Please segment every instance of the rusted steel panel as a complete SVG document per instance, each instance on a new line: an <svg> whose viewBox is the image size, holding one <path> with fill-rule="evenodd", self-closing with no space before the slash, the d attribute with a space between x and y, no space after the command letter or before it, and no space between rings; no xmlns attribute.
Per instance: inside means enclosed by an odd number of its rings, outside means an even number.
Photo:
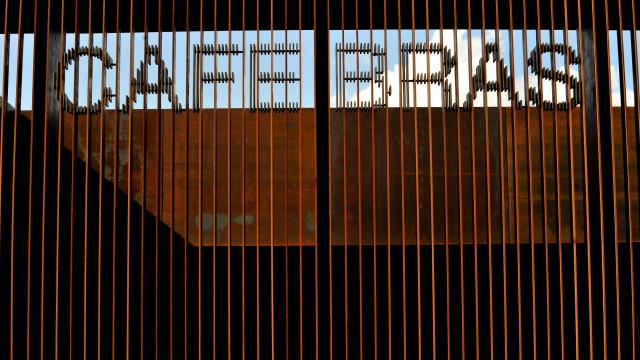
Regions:
<svg viewBox="0 0 640 360"><path fill-rule="evenodd" d="M288 136L289 199L297 199L299 170L302 171L302 208L303 222L299 223L298 204L292 201L288 204L290 244L297 240L298 224L302 224L303 244L312 245L314 233L314 194L313 161L314 157L311 109L301 109L303 127L298 127L298 113L288 113L288 127L290 134L302 129L302 143L294 136ZM369 121L361 121L362 194L373 194L372 172L374 161L378 171L386 171L384 148L384 112L374 111L374 134ZM463 237L468 245L473 243L473 209L470 112L461 111L461 156ZM350 244L358 245L357 157L349 154L357 154L357 124L355 112L346 112L348 179L348 214ZM255 135L247 130L245 146L246 165L245 184L247 243L255 246L255 227L250 209L255 208ZM203 169L204 194L203 213L208 215L212 210L213 158L213 110L203 109L204 130ZM170 219L170 158L171 144L167 139L171 125L165 121L161 141L162 158L160 199L161 219L167 225ZM241 173L233 164L241 165L242 145L240 130L232 129L232 190L232 209L242 210ZM284 113L274 113L276 165L275 180L276 193L284 194ZM518 182L519 193L518 204L521 243L529 243L529 212L528 179L523 175ZM156 149L156 109L148 109L147 121L147 141L147 179L154 179L157 170ZM134 110L134 200L141 202L141 144L135 145L142 134L142 113ZM523 121L525 109L516 110L517 170L520 175L528 171L526 125ZM584 242L584 198L583 175L581 167L575 167L575 174L576 242ZM563 243L570 243L571 189L569 173L561 172L561 209L564 214L562 225ZM420 166L420 202L423 213L420 240L429 242L428 180L430 176L428 166ZM218 193L226 193L226 149L226 121L218 121ZM192 185L190 214L193 245L197 245L197 206L198 156L190 157L190 179ZM124 117L120 124L120 152L118 188L126 193L127 161L127 121ZM362 244L373 244L373 196L363 196L361 205L363 214ZM539 155L532 157L534 219L541 218L542 205L541 182L541 164ZM427 133L428 123L426 109L417 108L419 136L419 165L427 164L429 146ZM638 216L638 185L636 152L628 152L630 196L632 216ZM383 176L376 178L377 217L376 226L380 231L386 231L386 182ZM107 121L106 126L104 177L106 181L113 182L113 122ZM622 167L623 155L621 108L614 108L616 162ZM573 151L576 158L582 158L580 109L574 109L572 118L574 133ZM558 149L568 149L567 114L558 113ZM184 182L184 171L180 171L184 158L184 144L176 142L176 185ZM407 243L415 245L415 208L407 206ZM156 213L157 194L155 181L147 181L147 209L152 214ZM80 118L78 122L78 157L84 160L86 119ZM442 157L441 123L434 121L434 158ZM484 186L478 186L476 218L485 218L486 206ZM232 219L232 245L241 243L242 222L237 213ZM444 243L442 206L436 206L436 243ZM342 244L342 226L344 217L341 210L334 214L334 236L337 244ZM457 198L454 208L450 210L451 238L457 244L458 234ZM100 139L100 114L92 115L91 144L98 144ZM626 209L623 174L618 174L619 213L624 214ZM412 177L415 173L414 153L409 151L406 155L405 177ZM390 168L392 198L399 190L400 170ZM436 189L443 186L442 163L436 161L433 176ZM533 148L539 148L540 133L538 125L531 125L529 140ZM484 184L485 166L483 159L476 158L476 181ZM413 149L413 125L405 124L405 149ZM268 208L261 209L262 239L267 243ZM392 220L392 244L401 244L400 223ZM218 214L219 240L226 239L226 215ZM400 129L396 109L389 109L392 135ZM515 218L509 216L508 243L515 243ZM507 194L510 203L515 200L514 178L506 173L509 186ZM246 129L255 129L256 112L246 111ZM261 179L262 204L267 204L269 179ZM262 153L267 154L268 127L261 126ZM205 217L203 245L211 245L211 230ZM536 222L533 229L535 242L542 243L542 223ZM176 115L176 135L184 132L184 113ZM478 223L478 242L486 244L486 224ZM92 169L99 170L99 146L92 150ZM454 155L449 166L452 185L458 181ZM561 170L568 167L568 150L561 150L559 156ZM640 223L631 222L633 241L640 241ZM483 129L483 114L475 110L476 134ZM184 198L176 192L176 214L183 214ZM452 154L457 154L455 131L446 143ZM498 132L490 130L492 151L499 149ZM334 165L333 183L342 183L342 168ZM343 195L342 190L333 197L335 209L342 209ZM512 126L511 111L502 111L509 135ZM545 128L552 128L552 112L543 112ZM198 133L198 113L190 117L192 133ZM415 189L406 187L407 204L415 202ZM198 137L192 137L189 143L191 154L198 151ZM390 149L392 158L399 155L399 141L393 141ZM182 216L175 216L178 235L184 232ZM284 196L275 196L275 209L284 209ZM392 202L392 219L400 212L400 202ZM240 108L232 111L232 122L241 121ZM453 124L457 121L455 112L445 112L449 123ZM334 150L341 161L341 142L333 142ZM226 209L226 197L218 197L218 209ZM342 113L333 110L334 124L341 122ZM259 164L261 169L268 169L268 157L264 156ZM277 246L286 243L283 233L275 237ZM218 119L226 119L226 109L217 109ZM371 112L361 108L360 118L371 118ZM375 134L377 155L373 157L371 139ZM635 137L628 136L628 148L635 149ZM66 114L65 121L67 130L71 130L71 114ZM626 220L621 217L618 231L625 232ZM538 110L534 108L528 110L531 118L538 118ZM441 205L443 193L435 193L435 203ZM635 122L628 122L627 132L635 132ZM476 139L476 152L483 152L483 144ZM432 116L438 120L440 110L433 107ZM555 203L554 189L549 189L550 202ZM339 139L342 130L334 128L334 138ZM627 117L634 117L634 108L627 108ZM550 159L553 155L551 143L546 142ZM279 226L284 226L284 217L274 219ZM548 182L555 183L555 174L550 171ZM71 148L71 138L65 137L65 147ZM170 110L163 110L162 119L168 119ZM500 232L499 221L494 220L494 230ZM412 109L405 109L405 117L412 117ZM489 109L491 118L496 119L495 109ZM31 112L22 112L24 118L31 118ZM269 120L260 112L261 123ZM457 197L457 184L450 194ZM509 140L509 155L515 150ZM556 243L556 237L550 235L549 242ZM492 181L492 186L499 187L498 179ZM106 119L115 115L107 110ZM387 240L378 236L381 245Z"/></svg>
<svg viewBox="0 0 640 360"><path fill-rule="evenodd" d="M640 132L636 0L489 0L446 3L441 0L339 0L306 3L294 0L145 1L7 0L0 11L4 24L0 128L0 283L8 290L0 293L0 347L12 358L76 358L219 358L399 358L455 358L638 357L636 260L640 237ZM313 29L313 52L301 51L302 30ZM162 33L171 31L170 59L163 59ZM148 65L158 65L157 84L150 84ZM115 60L106 58L108 40L115 39ZM425 56L427 71L418 73L417 56ZM105 84L115 66L115 91ZM419 100L418 86L426 86L427 97ZM360 91L371 85L371 100ZM141 67L131 65L144 52ZM282 62L285 72L273 72Z"/></svg>
<svg viewBox="0 0 640 360"><path fill-rule="evenodd" d="M266 112L245 111L246 129L256 129L256 117L260 117L260 160L256 164L255 131L247 131L243 143L241 128L234 126L230 129L231 143L227 141L227 109L202 109L203 125L203 246L212 245L213 224L213 168L215 163L217 175L216 189L217 197L216 231L218 246L226 246L229 226L231 230L231 245L242 245L242 197L244 192L245 207L246 245L255 245L256 219L254 212L256 201L256 166L260 169L260 237L262 246L269 244L269 203L270 189L269 172L269 118ZM275 232L274 244L279 246L287 243L284 229L288 229L289 245L298 244L298 225L302 224L302 245L315 244L315 186L314 163L315 155L313 130L314 126L313 109L302 109L300 115L296 112L274 112L274 227L284 230ZM176 193L171 198L171 161L170 122L163 121L161 145L161 187L158 192L154 179L157 171L157 110L148 108L146 118L147 129L146 160L146 207L149 214L156 215L156 203L160 206L161 220L166 224L170 224L172 199L175 204L175 232L181 236L185 234L184 219L185 200L184 196L185 172L185 141L176 141L175 156L175 171ZM189 185L189 243L198 246L198 152L199 114L192 111L189 119L190 137L188 142L189 150L188 179ZM132 196L137 203L142 204L142 145L143 111L133 110L133 150L131 156L133 160ZM128 118L121 116L120 124L118 174L118 188L126 194L129 160ZM113 182L114 122L105 122L106 127L104 177L109 182ZM78 121L78 158L85 159L85 146L86 120L82 116ZM231 217L227 213L227 144L231 145ZM98 144L100 139L100 114L93 114L91 118L91 143ZM186 113L175 114L175 136L180 139L184 138ZM95 146L91 152L91 166L96 172L99 168L99 151ZM231 124L242 122L242 109L231 109ZM285 219L285 191L289 200L302 197L302 219L300 220L297 202L288 201ZM245 146L245 185L242 191L242 150ZM295 136L288 136L285 144L285 129L292 135L301 130L302 142ZM72 116L68 113L65 117L65 127L71 129ZM161 119L169 119L171 110L162 110ZM217 138L214 144L214 113L217 119ZM213 161L213 145L217 144L217 162ZM72 140L65 136L65 146L70 149ZM116 113L108 110L105 118L112 118ZM285 177L285 164L289 173Z"/></svg>
<svg viewBox="0 0 640 360"><path fill-rule="evenodd" d="M472 168L470 112L460 111L461 172L456 171L457 137L455 132L447 133L446 148L449 153L447 168L450 195L455 201L450 203L448 217L451 243L459 243L457 185L459 174L462 182L462 229L464 242L472 245L474 236L473 219L486 219L487 209L485 181L487 161L477 156L475 177ZM343 182L342 115L346 118L347 178L347 219L349 244L358 245L358 222L357 121L356 111L343 112L332 110L332 147L335 155L332 159L332 185L337 186ZM556 196L554 186L547 187L547 201L552 215L546 233L550 243L557 243L556 227L560 230L562 243L571 243L572 202L575 202L575 238L578 243L585 242L584 193L582 168L577 167L573 178L575 198L571 198L570 171L561 171L559 179L561 222L558 228L555 214ZM445 244L444 183L442 123L433 120L434 142L434 171L431 175L427 166L419 167L421 209L429 213L428 193L429 178L433 177L435 191L435 243ZM398 109L389 109L390 123L390 160L391 221L391 243L398 245L402 243L401 205L400 126ZM372 195L373 187L371 176L373 161L379 170L386 171L384 124L384 111L374 111L376 153L373 157L371 149L371 124L363 122L360 142L362 161L362 193ZM512 164L514 151L518 153L517 170L519 174L527 174L529 163L527 159L527 136L524 109L516 110L516 150L506 137L510 135L514 124L511 111L502 111L507 159ZM363 224L362 229L363 244L373 244L373 222L379 230L386 233L386 180L383 176L376 179L377 216L374 221L372 196L362 197ZM528 180L526 176L520 177L517 185L519 197L515 199L515 180L511 171L505 174L505 202L517 201L521 243L527 244L530 238L529 229L530 224ZM499 156L500 152L497 109L491 107L488 112L491 155L490 180L492 208L500 204ZM568 118L565 112L557 112L558 159L560 170L569 168L569 147ZM541 156L532 156L533 219L542 219L543 204ZM340 185L332 194L334 224L332 228L335 244L342 244L344 238L342 229L345 217L343 211L344 193ZM419 127L419 164L428 164L428 118L426 108L417 108ZM574 108L571 119L574 139L572 149L576 158L582 157L580 108ZM622 166L621 108L614 108L616 162ZM414 244L417 220L415 207L406 205L407 244ZM483 153L484 116L481 111L475 111L476 153ZM553 168L554 144L545 140L547 163L547 183L556 184ZM506 207L506 229L507 243L516 244L515 218ZM405 152L405 178L411 178L415 175L414 153ZM540 148L540 127L534 123L528 134L532 148ZM405 123L404 149L413 149L414 143L412 123ZM544 134L550 133L554 127L553 112L542 111ZM421 217L421 239L429 243L430 214ZM623 174L618 174L618 196L621 200L618 209L622 215L625 211ZM492 217L492 231L498 236L492 240L495 245L501 243L500 217ZM536 243L543 243L543 223L536 221L532 229ZM637 216L638 187L630 186L631 211ZM478 243L487 243L487 223L478 222ZM406 187L404 195L406 204L412 204L416 198L415 188ZM456 112L445 111L447 122L454 129L457 121ZM477 207L473 213L473 177L479 184L476 193ZM637 183L635 165L630 167L629 184ZM432 108L432 119L439 119L442 114L440 108ZM528 113L531 118L538 119L538 108L530 108ZM369 109L360 109L360 117L371 117ZM635 152L628 152L629 163L636 164ZM618 225L622 232L627 224L622 217ZM635 140L628 136L628 146L635 149ZM413 109L405 109L404 117L411 118ZM633 233L637 233L638 224L632 223ZM378 244L386 243L386 238L380 238ZM634 108L628 108L627 113L632 115Z"/></svg>

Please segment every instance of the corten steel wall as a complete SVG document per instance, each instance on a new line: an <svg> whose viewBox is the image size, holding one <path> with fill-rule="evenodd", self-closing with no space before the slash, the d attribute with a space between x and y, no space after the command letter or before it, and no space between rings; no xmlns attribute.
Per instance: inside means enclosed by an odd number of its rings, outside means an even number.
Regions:
<svg viewBox="0 0 640 360"><path fill-rule="evenodd" d="M478 1L348 0L139 1L6 0L0 18L4 20L4 38L13 33L18 46L3 42L3 73L31 74L2 79L0 133L0 348L5 358L465 358L635 358L640 344L635 255L640 237L639 171L640 135L636 9L634 0L482 0ZM203 53L187 59L185 68L175 68L175 54L203 44L202 32L238 30L245 45L245 32L257 30L269 45L261 54L268 57L291 52L286 61L303 63L303 52L274 47L274 30L313 31L313 73L299 71L299 78L313 78L313 108L302 107L302 86L291 88L299 102L283 107L271 98L257 109L243 97L241 107L203 107L205 97L217 96L201 88L203 73L191 72L189 63L203 62ZM354 80L344 67L331 67L354 53L385 58L380 74L355 75L357 85L380 81L383 93L374 106L358 98L331 99L342 83ZM121 60L142 51L146 59L162 57L162 41L156 54L148 44L148 33L171 32L171 66L164 75L175 80L154 87ZM460 52L472 52L471 41L445 45L441 36L426 47L416 46L415 31L482 31L481 61L474 78L459 75ZM80 94L79 85L105 84L107 70L130 73L115 77L138 99L120 93ZM416 85L431 88L446 106L426 106L411 98L389 107L391 94L415 94ZM440 64L456 64L421 79L416 72L415 55L431 52ZM387 49L392 37L398 37L400 78L390 81ZM67 65L85 56L100 69L85 77L76 69L59 77ZM271 64L263 75L236 73L246 93L244 77L255 76L273 91L277 79ZM480 106L458 104L459 85L469 82L472 97L484 98ZM117 51L112 62L106 61L107 44L91 35L116 33ZM490 56L499 58L509 68L494 80L487 77ZM33 34L33 67L24 69L24 34ZM523 61L525 90L515 100L516 61ZM21 97L9 104L10 93L21 93L27 80L32 109L22 110ZM172 108L160 110L146 106L149 99L169 96ZM121 34L144 32L144 40L120 45ZM75 106L80 95L102 100L89 109ZM193 31L182 50L176 48L176 32ZM383 29L383 47L372 50L373 31ZM488 31L506 29L506 39L484 40ZM552 68L542 71L541 60L545 41ZM176 98L175 78L186 84L186 97ZM410 44L399 48L400 28L410 32ZM514 35L527 45L520 56L514 55ZM366 45L348 48L344 33ZM79 34L89 34L89 46L81 51ZM456 77L451 89L444 87L446 72ZM569 56L569 33L575 38L575 57ZM360 74L360 56L348 68ZM61 97L66 84L72 84L72 96ZM230 57L233 47L212 51ZM560 101L562 91L575 100ZM614 97L614 88L629 89ZM117 110L106 107L113 97ZM551 88L552 96L536 92Z"/></svg>

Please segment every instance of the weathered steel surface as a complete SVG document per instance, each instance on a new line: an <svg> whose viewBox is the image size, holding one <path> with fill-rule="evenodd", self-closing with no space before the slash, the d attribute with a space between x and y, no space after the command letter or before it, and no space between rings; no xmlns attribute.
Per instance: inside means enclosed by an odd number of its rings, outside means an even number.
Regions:
<svg viewBox="0 0 640 360"><path fill-rule="evenodd" d="M445 222L449 223L451 244L459 242L458 219L458 176L462 177L462 211L463 237L470 245L473 241L473 176L477 184L475 219L487 219L486 187L486 162L483 156L476 156L476 174L472 172L470 112L460 111L461 173L457 174L456 111L446 111L448 129L446 143L449 205L448 214L444 214L444 170L441 108L432 108L435 218L435 242L445 244L444 231ZM363 244L372 244L373 220L376 222L378 244L386 244L387 209L385 176L378 176L375 184L377 218L373 218L371 130L370 110L360 109L362 171L357 173L357 114L355 110L346 112L347 214L349 244L356 245L358 240L358 180L362 180ZM399 109L389 109L390 137L390 154L391 228L392 244L401 244L401 190L400 143L405 147L405 182L409 184L405 190L407 244L415 244L416 225L414 163L413 109L404 110L405 125L404 140L400 139ZM342 244L344 238L342 112L333 110L332 115L332 190L331 194L334 244ZM561 224L561 242L570 243L571 212L568 119L566 110L557 112ZM517 201L522 243L529 243L529 222L526 127L524 109L516 110L517 165L519 197ZM419 150L420 240L430 244L428 138L428 118L426 109L418 108ZM502 119L505 149L505 194L508 243L515 243L515 184L513 173L512 113L509 108L502 111ZM554 167L553 112L543 111L544 139L547 161L547 196L549 219L548 238L551 243L556 243L556 172ZM489 108L491 206L497 209L500 203L500 147L497 108ZM585 241L583 172L580 166L576 166L574 177L576 242L581 243ZM532 154L532 175L534 220L542 217L543 206L541 153L537 151ZM386 172L384 111L375 111L375 161L378 175ZM638 179L635 151L629 151L628 156L632 218L638 216ZM573 110L572 117L574 158L582 159L581 116L579 107ZM621 108L614 108L612 117L615 128L616 161L621 169L623 160L623 148L621 128ZM484 116L482 111L475 111L476 154L484 154ZM532 149L540 149L540 131L537 108L530 108L532 124L529 136ZM624 174L617 172L618 213L625 214ZM492 216L493 243L501 243L500 216ZM486 243L486 222L478 221L478 243ZM538 220L534 225L534 240L542 243L543 224ZM640 241L638 234L640 225L632 222L634 241ZM622 235L627 224L621 215L618 225ZM628 136L628 148L636 149L634 137ZM627 108L627 118L633 119L634 108ZM636 131L632 121L628 121L629 133Z"/></svg>
<svg viewBox="0 0 640 360"><path fill-rule="evenodd" d="M256 198L255 134L256 118L260 121L259 193L261 245L269 245L269 206L270 192L269 169L269 112L245 111L246 130L245 145L245 186L243 190L241 161L243 142L240 129L242 109L231 109L231 214L227 214L227 109L203 109L203 222L203 245L212 245L213 228L217 228L217 245L226 245L227 231L231 230L232 245L241 245L242 217L242 191L245 195L246 245L255 245L256 217L254 213ZM297 112L278 112L273 114L274 146L274 225L276 229L274 241L276 245L285 245L285 228L289 233L289 245L298 243L298 223L303 222L302 244L309 245L314 243L314 222L315 174L314 167L315 149L313 109L302 109L302 189L298 185L298 145L299 117ZM175 232L183 236L185 232L184 216L185 204L183 187L188 180L189 187L188 216L189 240L192 245L198 245L198 150L199 114L192 112L189 118L189 175L184 176L185 144L184 138L186 113L177 113L175 123L176 152L175 167L175 195L171 198L171 171L170 110L163 110L161 116L161 188L157 190L155 181L158 165L156 159L157 129L156 110L147 110L146 193L146 209L155 216L156 202L160 200L161 220L169 225L171 213L171 200L175 201ZM133 110L133 152L129 158L128 117L120 113L118 188L126 194L129 159L133 159L132 195L137 203L142 204L142 139L143 111ZM115 112L109 110L105 115L106 123L104 176L109 182L113 181L114 131ZM91 167L95 170L99 169L99 113L91 116ZM85 142L86 116L78 118L78 158L86 159ZM71 132L65 130L65 147L71 150ZM72 115L66 114L64 127L71 129ZM217 192L217 214L213 214L213 191ZM213 186L213 166L217 166L217 188ZM302 219L300 219L297 198L302 195ZM213 146L217 146L217 162L213 158ZM285 210L284 195L286 190L289 200ZM213 135L215 121L217 121L217 137ZM285 127L290 132L285 145ZM285 160L289 165L285 174ZM289 180L285 189L285 175Z"/></svg>
<svg viewBox="0 0 640 360"><path fill-rule="evenodd" d="M215 219L212 214L213 189L213 110L206 108L203 112L204 127L203 188L203 244L211 245L214 219L218 230L218 245L225 245L227 227L231 224L232 245L241 245L241 136L240 132L241 110L232 109L231 183L232 215L219 211ZM284 194L284 161L288 158L288 224L290 244L297 244L298 215L298 137L298 113L274 113L274 220L278 229L285 227ZM147 112L147 211L154 215L159 192L161 220L168 225L171 214L170 131L170 110L162 110L161 190L156 190L156 109ZM315 183L313 166L314 150L312 109L302 109L302 205L303 245L313 244ZM361 127L363 244L371 244L373 240L371 126L369 109L360 111ZM460 115L462 196L463 237L471 244L473 237L472 208L473 204L470 112L462 111ZM356 111L345 113L347 136L347 186L349 243L356 246L358 239L358 224ZM343 220L341 112L333 110L332 133L333 233L336 245L343 243ZM247 246L255 243L255 217L251 210L255 208L255 130L257 112L246 111L245 221ZM529 235L528 185L524 109L516 111L519 188L518 211L521 230L521 242L528 243ZM421 239L429 243L428 152L428 118L425 108L418 108L419 140ZM190 243L197 245L198 207L198 114L190 116L189 197ZM269 202L268 113L261 112L260 191L260 229L265 246L269 241ZM184 112L176 115L176 169L175 216L177 234L184 234L184 191L179 191L184 183ZM226 109L217 109L218 130L217 143L218 154L217 209L226 209L227 174ZM451 203L446 221L450 223L451 241L458 242L457 217L458 175L456 171L456 131L449 131L447 144L450 153L447 170ZM391 154L392 244L400 243L400 193L399 138L392 135ZM136 202L141 203L142 141L142 111L134 110L133 194ZM503 111L504 135L508 149L505 153L508 213L514 214L513 145L511 135L511 111ZM443 187L442 132L440 109L432 108L434 139L434 187L439 190ZM120 113L120 123L118 188L127 193L128 145L128 117ZM386 242L386 192L385 176L378 176L376 183L378 244ZM560 172L562 242L569 242L570 192L569 172ZM584 242L584 216L583 175L580 167L575 167L576 241ZM104 180L113 181L114 111L106 111ZM536 152L532 157L534 218L540 218L542 210L541 157ZM476 218L486 217L485 166L483 157L476 158L477 201ZM385 173L384 142L384 111L375 111L377 174ZM638 216L638 181L635 150L628 153L632 218ZM415 243L415 196L415 185L406 188L407 243ZM560 169L568 167L567 112L558 112ZM91 166L96 172L99 168L99 114L92 115ZM436 243L444 243L444 214L442 204L443 191L435 191ZM491 158L497 165L499 152L496 109L490 109ZM575 108L572 117L574 132L574 158L582 158L580 108ZM622 168L621 108L614 108L616 160ZM484 118L482 112L476 111L476 153L483 153ZM78 119L78 158L85 160L85 116ZM491 166L492 205L500 202L498 165ZM405 151L405 181L414 183L413 151ZM549 159L548 184L555 184L552 143L548 138L545 142ZM623 215L626 205L622 174L618 173L618 211ZM405 122L405 149L413 149L413 123ZM391 135L399 132L398 109L389 109ZM540 136L539 125L534 120L530 137L533 149L539 149ZM511 214L508 219L508 243L515 243L515 219ZM65 147L71 149L71 115L66 114ZM553 112L543 112L546 134L553 128ZM478 242L486 244L486 225L478 222ZM554 186L548 186L547 200L550 208L555 208ZM534 239L542 243L542 224L538 221L534 226ZM288 116L289 142L287 151L284 145L284 118ZM635 241L640 241L640 223L631 223ZM456 112L447 112L448 126L455 129ZM556 240L552 215L551 228L546 230L550 243ZM284 245L284 232L276 232L275 245ZM619 232L624 233L626 226L625 217L620 217ZM628 148L635 149L635 137L628 136ZM635 133L634 122L629 121L627 133ZM531 108L530 117L538 120L537 108ZM494 221L494 229L499 235L500 225L498 217ZM627 118L634 118L634 108L627 108ZM405 110L405 118L413 118L412 110ZM28 119L31 112L22 112Z"/></svg>

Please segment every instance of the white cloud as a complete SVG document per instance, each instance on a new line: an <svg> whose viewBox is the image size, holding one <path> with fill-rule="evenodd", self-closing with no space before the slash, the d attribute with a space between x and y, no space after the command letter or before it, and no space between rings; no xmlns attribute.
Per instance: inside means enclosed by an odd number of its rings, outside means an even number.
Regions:
<svg viewBox="0 0 640 360"><path fill-rule="evenodd" d="M620 87L620 74L618 66L610 65L611 83L611 101L613 106L621 106L622 103ZM627 106L633 106L635 103L635 96L632 88L633 86L627 79L626 86L626 100Z"/></svg>
<svg viewBox="0 0 640 360"><path fill-rule="evenodd" d="M469 63L467 35L467 31L458 31L457 67L454 67L446 79L451 86L455 96L455 78L457 69L459 82L458 87L458 105L463 104L469 91ZM430 98L430 106L440 107L442 103L441 86L434 84L430 85L431 96L429 97L429 86L425 84L416 85L416 92L415 97L417 106L428 106ZM428 73L433 74L441 70L440 54L429 54L429 68L427 67L427 54L415 54L415 73L420 74ZM388 84L392 90L389 99L389 107L398 107L400 102L400 85L399 81L400 69L399 64L394 64L387 72ZM482 57L483 44L481 34L474 33L471 38L471 48L472 56L471 63L473 76ZM500 40L501 44L501 56L511 73L508 37L502 36ZM496 81L496 63L491 55L486 67L487 81ZM516 89L519 93L519 97L523 102L525 89L524 82L524 74L520 73L515 75ZM552 81L543 79L543 97L550 102L553 98L553 90ZM444 30L442 34L442 43L451 49L454 43L454 30ZM362 103L371 101L371 85L366 85L359 90L359 99ZM566 100L566 84L556 82L556 94L557 102L562 102ZM487 105L497 107L498 99L496 92L488 92L487 97ZM373 90L373 98L378 99L384 96L383 89L376 85ZM431 34L430 43L440 43L440 33L438 29ZM530 87L538 88L538 77L529 73ZM614 103L620 104L620 96L616 89L620 87L612 86ZM501 105L506 106L511 105L505 90L501 95ZM483 93L478 91L474 106L483 106ZM486 42L490 43L495 40L493 31L486 31ZM413 84L409 85L409 106L413 106ZM414 72L412 54L409 59L408 70L410 75ZM579 78L578 68L572 65L570 75ZM357 94L353 93L347 100L353 102L357 101ZM565 66L558 66L557 71L565 72ZM331 105L335 107L335 96L331 96ZM517 61L522 61L519 56ZM616 71L612 71L615 77ZM611 80L617 82L617 78Z"/></svg>

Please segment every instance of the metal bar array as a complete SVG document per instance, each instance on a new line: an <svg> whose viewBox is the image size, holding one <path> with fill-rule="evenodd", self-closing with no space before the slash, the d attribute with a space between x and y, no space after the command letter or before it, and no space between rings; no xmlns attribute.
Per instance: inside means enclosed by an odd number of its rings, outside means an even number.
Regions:
<svg viewBox="0 0 640 360"><path fill-rule="evenodd" d="M6 0L3 9L0 109L0 287L0 347L8 359L311 358L449 358L636 358L640 344L635 257L640 241L640 88L635 0L466 0L416 0L264 1L88 0Z"/></svg>

